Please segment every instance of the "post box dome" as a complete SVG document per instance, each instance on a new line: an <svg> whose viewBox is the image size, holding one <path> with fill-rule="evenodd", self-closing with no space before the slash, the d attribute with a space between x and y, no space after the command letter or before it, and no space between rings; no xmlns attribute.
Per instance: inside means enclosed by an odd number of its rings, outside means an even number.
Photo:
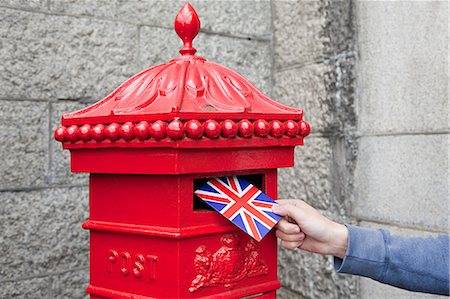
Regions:
<svg viewBox="0 0 450 299"><path fill-rule="evenodd" d="M182 55L171 60L167 63L152 67L141 72L126 81L104 99L80 111L64 114L62 118L62 126L55 131L55 138L63 143L65 148L133 147L207 147L220 145L235 146L299 145L303 143L303 138L309 134L310 126L302 120L303 110L283 105L267 97L241 75L225 67L195 55L196 49L191 45L200 28L200 22L194 8L187 2L175 18L175 30L185 44L180 51Z"/></svg>

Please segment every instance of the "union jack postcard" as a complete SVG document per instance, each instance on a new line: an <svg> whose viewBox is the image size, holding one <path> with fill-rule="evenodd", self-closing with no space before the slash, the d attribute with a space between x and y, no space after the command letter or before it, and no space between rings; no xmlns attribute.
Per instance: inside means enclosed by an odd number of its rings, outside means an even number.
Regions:
<svg viewBox="0 0 450 299"><path fill-rule="evenodd" d="M272 212L271 207L277 203L272 199L256 187L241 177L233 176L228 177L219 177L210 179L206 184L198 188L194 193L215 210L221 214L242 230L259 242L282 217Z"/></svg>

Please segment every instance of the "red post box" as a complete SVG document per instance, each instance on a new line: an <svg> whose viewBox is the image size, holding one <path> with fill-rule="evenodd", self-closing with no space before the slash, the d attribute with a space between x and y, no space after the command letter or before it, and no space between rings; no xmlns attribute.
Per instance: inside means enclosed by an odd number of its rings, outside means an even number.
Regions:
<svg viewBox="0 0 450 299"><path fill-rule="evenodd" d="M55 131L55 138L71 151L71 171L90 173L90 218L82 226L90 231L90 282L87 291L92 298L240 298L244 297L273 298L280 284L277 278L277 243L272 231L261 242L257 242L238 229L221 215L207 208L194 194L194 190L212 177L234 175L242 176L273 198L277 198L277 168L294 166L294 146L303 144L303 138L309 134L309 125L302 120L302 110L281 105L265 96L243 77L229 69L196 56L191 42L199 31L200 23L196 13L189 4L185 4L175 19L175 29L184 43L179 56L167 63L147 69L129 79L104 99L86 109L62 115L62 126Z"/></svg>

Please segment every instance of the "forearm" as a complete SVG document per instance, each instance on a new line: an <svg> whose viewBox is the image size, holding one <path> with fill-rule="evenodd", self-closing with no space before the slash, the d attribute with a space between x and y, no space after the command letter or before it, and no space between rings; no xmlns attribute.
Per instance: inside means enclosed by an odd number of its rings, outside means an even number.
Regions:
<svg viewBox="0 0 450 299"><path fill-rule="evenodd" d="M448 236L437 238L406 238L391 236L386 230L372 230L348 225L348 249L343 260L336 258L335 263L336 271L340 273L349 273L368 277L387 284L414 291L444 294L449 294L449 253Z"/></svg>

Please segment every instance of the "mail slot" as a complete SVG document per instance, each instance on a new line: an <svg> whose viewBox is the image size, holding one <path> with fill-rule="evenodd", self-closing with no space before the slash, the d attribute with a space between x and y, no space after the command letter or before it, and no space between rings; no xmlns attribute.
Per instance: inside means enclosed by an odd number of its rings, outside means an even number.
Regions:
<svg viewBox="0 0 450 299"><path fill-rule="evenodd" d="M195 189L210 178L224 176L241 176L276 200L277 194L277 169L294 165L294 146L303 144L303 138L309 134L310 127L303 119L302 110L282 105L265 96L243 77L235 72L196 55L192 43L200 28L198 16L190 4L186 3L175 18L175 29L184 43L179 56L164 64L147 69L129 79L104 99L82 110L62 115L62 124L55 132L55 137L71 154L71 171L90 173L90 215L83 228L90 230L90 282L86 290L92 298L274 298L280 285L277 276L277 242L272 231L258 243L237 228L221 215L202 203L194 194Z"/></svg>
<svg viewBox="0 0 450 299"><path fill-rule="evenodd" d="M258 188L259 189L263 191L265 190L265 184L263 184L264 180L264 175L262 174L254 173L256 174L241 175L239 176ZM194 194L193 197L193 204L194 210L201 211L213 211L215 210L201 200L202 199ZM207 183L213 177L199 177L201 178L194 179L194 190L195 190Z"/></svg>

